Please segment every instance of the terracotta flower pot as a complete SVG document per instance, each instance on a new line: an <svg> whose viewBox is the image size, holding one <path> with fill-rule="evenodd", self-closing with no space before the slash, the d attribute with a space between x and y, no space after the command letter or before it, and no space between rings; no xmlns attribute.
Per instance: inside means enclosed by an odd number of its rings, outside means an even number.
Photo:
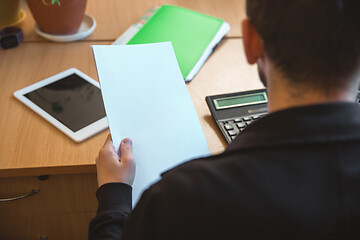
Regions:
<svg viewBox="0 0 360 240"><path fill-rule="evenodd" d="M84 17L86 6L87 0L26 0L33 16L35 20L41 31L47 33L57 35L67 35L76 33L78 30Z"/></svg>
<svg viewBox="0 0 360 240"><path fill-rule="evenodd" d="M0 0L0 27L4 27L12 24L18 20L20 11L20 7L21 3L20 0Z"/></svg>

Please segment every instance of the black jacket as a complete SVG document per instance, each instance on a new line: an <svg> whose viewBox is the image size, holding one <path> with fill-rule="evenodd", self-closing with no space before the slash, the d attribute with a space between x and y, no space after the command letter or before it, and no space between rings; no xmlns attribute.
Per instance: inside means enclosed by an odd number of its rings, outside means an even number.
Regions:
<svg viewBox="0 0 360 240"><path fill-rule="evenodd" d="M89 235L90 239L121 239L148 239L166 240L175 239L360 239L360 105L349 103L332 103L290 109L273 113L266 116L247 127L222 154L185 163L163 174L162 179L146 191L131 214L126 218L131 209L131 188L123 184L106 184L98 190L99 210L97 216L91 221Z"/></svg>

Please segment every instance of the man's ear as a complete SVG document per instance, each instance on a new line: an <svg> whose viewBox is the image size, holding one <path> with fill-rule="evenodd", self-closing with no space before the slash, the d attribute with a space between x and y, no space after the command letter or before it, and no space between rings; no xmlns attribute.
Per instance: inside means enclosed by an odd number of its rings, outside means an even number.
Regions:
<svg viewBox="0 0 360 240"><path fill-rule="evenodd" d="M249 19L244 19L242 23L243 41L244 48L248 63L251 64L255 64L262 55L263 57L263 44L262 40L260 36L253 25L252 24Z"/></svg>

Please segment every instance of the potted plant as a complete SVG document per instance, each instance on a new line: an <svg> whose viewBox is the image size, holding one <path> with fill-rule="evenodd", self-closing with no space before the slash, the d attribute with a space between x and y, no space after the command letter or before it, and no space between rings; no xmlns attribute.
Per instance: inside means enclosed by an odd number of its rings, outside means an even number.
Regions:
<svg viewBox="0 0 360 240"><path fill-rule="evenodd" d="M30 10L40 30L45 33L56 35L68 35L73 34L77 32L83 20L85 12L87 0L26 0L28 4Z"/></svg>

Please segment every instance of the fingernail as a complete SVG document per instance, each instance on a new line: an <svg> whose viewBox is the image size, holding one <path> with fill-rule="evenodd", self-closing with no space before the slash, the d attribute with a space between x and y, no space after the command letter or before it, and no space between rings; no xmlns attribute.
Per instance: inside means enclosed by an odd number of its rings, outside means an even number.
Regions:
<svg viewBox="0 0 360 240"><path fill-rule="evenodd" d="M132 145L132 143L131 139L126 139L122 141L124 142L122 143Z"/></svg>

